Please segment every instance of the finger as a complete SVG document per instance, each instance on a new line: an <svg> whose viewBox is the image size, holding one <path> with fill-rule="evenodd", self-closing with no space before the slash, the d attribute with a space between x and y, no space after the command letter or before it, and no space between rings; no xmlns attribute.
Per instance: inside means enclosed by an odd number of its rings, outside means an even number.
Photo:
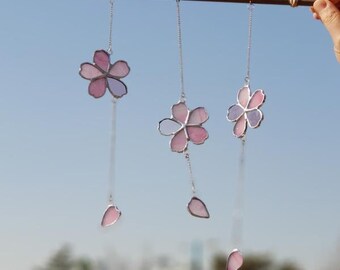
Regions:
<svg viewBox="0 0 340 270"><path fill-rule="evenodd" d="M332 39L333 39L334 46L338 52L339 50L340 52L340 12L339 10L331 1L327 0L316 0L314 3L313 7L315 12L320 18L323 23L330 34Z"/></svg>

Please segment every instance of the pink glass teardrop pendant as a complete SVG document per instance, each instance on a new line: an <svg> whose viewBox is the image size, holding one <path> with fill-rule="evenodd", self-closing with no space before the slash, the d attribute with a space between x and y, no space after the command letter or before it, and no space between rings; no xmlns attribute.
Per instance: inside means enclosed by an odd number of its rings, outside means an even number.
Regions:
<svg viewBox="0 0 340 270"><path fill-rule="evenodd" d="M230 254L228 257L227 261L227 265L226 270L236 270L240 269L243 263L243 257L241 253L238 249L234 249Z"/></svg>
<svg viewBox="0 0 340 270"><path fill-rule="evenodd" d="M121 215L121 211L115 206L111 204L110 203L104 213L101 223L102 228L103 227L107 227L112 225L117 222Z"/></svg>
<svg viewBox="0 0 340 270"><path fill-rule="evenodd" d="M196 217L203 218L209 218L210 216L210 215L206 206L204 202L198 198L194 196L190 201L187 206L187 208L190 214Z"/></svg>

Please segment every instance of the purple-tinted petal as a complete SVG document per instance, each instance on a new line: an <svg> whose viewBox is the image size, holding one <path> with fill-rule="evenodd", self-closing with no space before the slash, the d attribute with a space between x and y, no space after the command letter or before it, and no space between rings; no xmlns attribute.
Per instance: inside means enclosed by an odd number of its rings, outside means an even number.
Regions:
<svg viewBox="0 0 340 270"><path fill-rule="evenodd" d="M96 67L93 64L89 63L86 62L81 64L79 73L81 77L85 78L83 79L91 80L98 77L103 75L102 71L101 71Z"/></svg>
<svg viewBox="0 0 340 270"><path fill-rule="evenodd" d="M108 77L107 80L108 84L108 88L112 95L116 98L120 98L125 95L127 94L127 88L125 84L121 81L117 79L111 78Z"/></svg>
<svg viewBox="0 0 340 270"><path fill-rule="evenodd" d="M207 121L209 117L207 112L204 107L199 107L197 108L196 108L189 113L188 125L199 125Z"/></svg>
<svg viewBox="0 0 340 270"><path fill-rule="evenodd" d="M130 67L129 67L127 62L122 60L116 62L110 67L109 74L116 78L122 78L128 75L130 71Z"/></svg>
<svg viewBox="0 0 340 270"><path fill-rule="evenodd" d="M195 144L203 144L208 137L208 133L203 127L197 126L190 126L186 128L189 139L191 141Z"/></svg>
<svg viewBox="0 0 340 270"><path fill-rule="evenodd" d="M192 198L189 203L188 202L187 208L190 214L196 217L205 218L209 218L210 216L210 215L206 206L203 201L196 197L192 197Z"/></svg>
<svg viewBox="0 0 340 270"><path fill-rule="evenodd" d="M96 98L100 98L101 97L105 94L106 88L106 79L104 78L100 78L102 79L96 79L90 82L89 87L89 94L94 97Z"/></svg>
<svg viewBox="0 0 340 270"><path fill-rule="evenodd" d="M94 53L94 57L93 59L94 63L100 67L103 71L108 71L110 64L110 58L109 54L106 51L102 50L98 50Z"/></svg>
<svg viewBox="0 0 340 270"><path fill-rule="evenodd" d="M227 265L226 270L236 270L240 269L243 263L243 257L239 250L235 249L229 254L227 261Z"/></svg>
<svg viewBox="0 0 340 270"><path fill-rule="evenodd" d="M242 115L237 121L234 127L233 132L236 137L241 138L245 135L246 130L247 126L247 122L244 115Z"/></svg>
<svg viewBox="0 0 340 270"><path fill-rule="evenodd" d="M165 118L159 122L158 130L159 130L161 134L167 136L175 134L181 127L181 124L180 124L172 119L168 118Z"/></svg>
<svg viewBox="0 0 340 270"><path fill-rule="evenodd" d="M227 118L228 120L233 122L238 120L244 113L244 108L237 104L236 104L232 106L228 109L227 116Z"/></svg>
<svg viewBox="0 0 340 270"><path fill-rule="evenodd" d="M250 96L250 90L248 86L244 86L244 87L240 89L238 93L238 97L237 99L239 104L245 109L248 104L248 103Z"/></svg>
<svg viewBox="0 0 340 270"><path fill-rule="evenodd" d="M256 109L258 108L264 103L265 99L265 94L263 90L259 89L255 91L251 97L249 102L248 107L247 109L251 110L256 108Z"/></svg>
<svg viewBox="0 0 340 270"><path fill-rule="evenodd" d="M171 150L175 152L181 153L185 151L187 147L188 140L185 132L184 129L182 129L178 132L177 132L171 140L170 143Z"/></svg>
<svg viewBox="0 0 340 270"><path fill-rule="evenodd" d="M259 126L263 118L263 114L262 113L259 109L257 109L250 111L246 112L247 119L248 123L251 128L255 128Z"/></svg>
<svg viewBox="0 0 340 270"><path fill-rule="evenodd" d="M172 114L173 118L174 118L180 122L184 124L185 124L189 113L188 109L185 103L184 102L180 102L172 106Z"/></svg>
<svg viewBox="0 0 340 270"><path fill-rule="evenodd" d="M105 211L101 222L101 226L103 227L107 227L114 224L120 217L121 215L121 211L115 206L111 204L110 204Z"/></svg>

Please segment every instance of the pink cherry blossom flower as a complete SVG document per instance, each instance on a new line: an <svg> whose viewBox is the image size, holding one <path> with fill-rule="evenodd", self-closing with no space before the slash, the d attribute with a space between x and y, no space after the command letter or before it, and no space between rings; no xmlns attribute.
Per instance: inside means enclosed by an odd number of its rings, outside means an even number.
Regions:
<svg viewBox="0 0 340 270"><path fill-rule="evenodd" d="M170 143L170 147L172 151L180 153L184 152L187 149L188 141L192 141L196 145L203 144L208 137L208 132L201 125L209 119L208 114L204 107L199 107L191 111L186 106L185 102L181 101L176 104L172 106L172 115L170 118L166 118L160 121L159 124L158 129L162 135L168 136L172 136Z"/></svg>
<svg viewBox="0 0 340 270"><path fill-rule="evenodd" d="M102 97L108 89L112 95L116 98L120 98L127 94L127 87L120 79L128 75L130 71L130 69L126 61L120 60L111 65L110 61L110 57L109 53L104 50L97 50L94 54L93 60L94 64L86 62L81 64L79 73L81 77L90 81L88 89L90 95L96 98Z"/></svg>
<svg viewBox="0 0 340 270"><path fill-rule="evenodd" d="M260 126L261 122L263 119L263 113L259 109L265 101L265 94L263 90L259 89L255 91L251 96L249 86L245 86L239 90L237 100L237 104L232 105L228 110L227 114L227 118L229 121L236 122L233 129L233 133L236 137L240 138L244 137L248 126L252 128L256 128Z"/></svg>

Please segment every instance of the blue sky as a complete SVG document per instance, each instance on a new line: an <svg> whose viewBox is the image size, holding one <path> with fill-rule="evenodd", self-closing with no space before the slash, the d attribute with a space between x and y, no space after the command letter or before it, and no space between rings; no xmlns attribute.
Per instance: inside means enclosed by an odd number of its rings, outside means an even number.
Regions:
<svg viewBox="0 0 340 270"><path fill-rule="evenodd" d="M231 249L230 234L240 142L231 135L233 125L225 120L227 108L235 103L237 90L243 85L246 67L247 27L247 5L235 4L181 2L185 82L189 108L205 106L211 117L205 125L210 136L203 146L190 146L193 168L199 195L209 207L211 220L193 219L185 210L191 195L187 168L183 156L169 151L167 137L160 136L156 128L158 121L170 115L170 107L179 99L179 81L175 0L136 0L116 1L114 18L112 61L123 59L129 63L132 72L124 80L130 93L119 101L117 109L116 201L124 216L113 228L104 231L98 226L107 202L107 178L109 163L109 145L111 125L111 104L109 94L96 101L87 94L88 83L78 75L79 64L91 60L96 49L107 49L108 35L108 1L18 1L4 2L0 11L0 73L2 77L0 105L0 215L0 268L8 270L26 270L43 262L51 252L67 242L80 254L99 257L113 249L125 256L139 259L145 246L151 246L155 253L184 256L178 247L189 245L192 241L213 242L216 250L227 252ZM331 40L321 24L313 20L308 8L257 5L254 12L253 46L251 72L251 89L263 88L268 96L263 109L265 119L259 129L248 131L246 154L246 178L243 252L271 252L279 259L291 258L309 270L324 269L340 240L339 195L340 186L339 143L340 129L338 123L340 68L333 55Z"/></svg>

